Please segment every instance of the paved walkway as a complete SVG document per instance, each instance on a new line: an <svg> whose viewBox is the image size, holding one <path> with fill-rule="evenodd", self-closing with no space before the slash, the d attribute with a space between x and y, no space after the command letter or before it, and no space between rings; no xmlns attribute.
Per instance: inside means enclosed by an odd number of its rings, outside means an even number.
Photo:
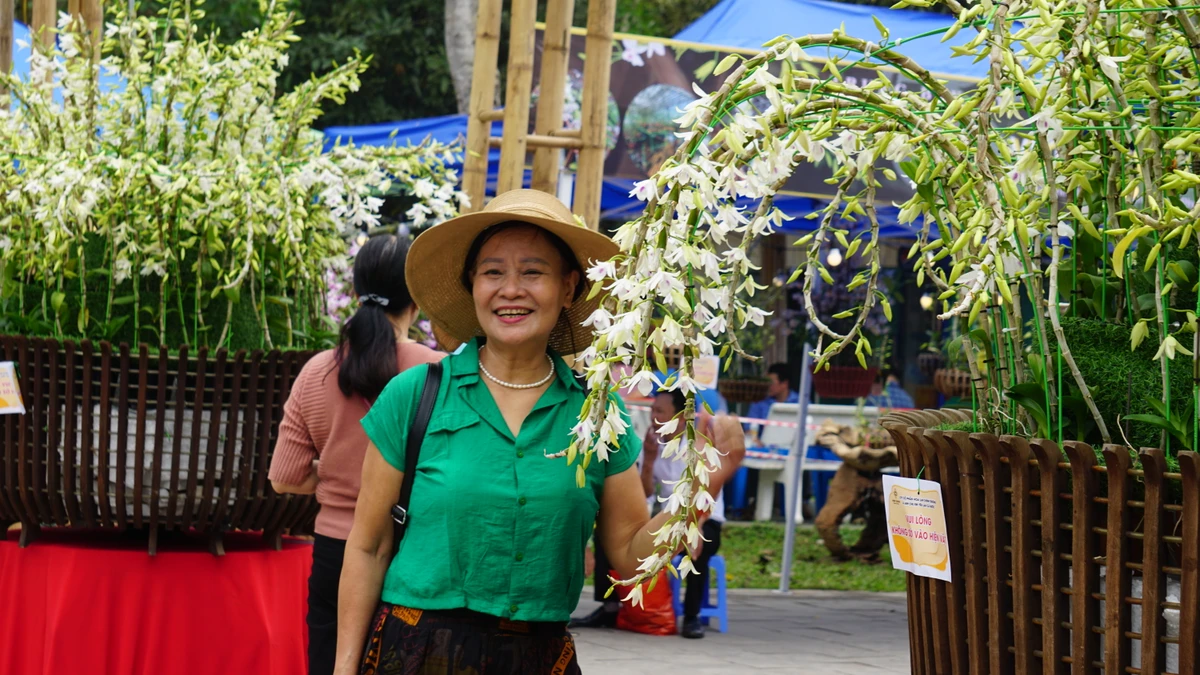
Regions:
<svg viewBox="0 0 1200 675"><path fill-rule="evenodd" d="M874 593L818 591L796 591L786 597L770 591L730 591L730 632L724 635L710 628L703 640L641 635L612 629L576 629L574 633L584 675L659 675L663 673L683 673L690 675L757 673L786 673L790 675L906 675L910 672L905 597L903 593ZM581 616L597 607L588 590L575 614Z"/></svg>

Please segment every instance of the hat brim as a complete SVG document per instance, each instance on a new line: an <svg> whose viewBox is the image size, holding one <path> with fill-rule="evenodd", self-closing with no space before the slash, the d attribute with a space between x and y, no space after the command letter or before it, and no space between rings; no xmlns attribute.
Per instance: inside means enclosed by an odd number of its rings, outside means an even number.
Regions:
<svg viewBox="0 0 1200 675"><path fill-rule="evenodd" d="M491 226L505 222L521 222L536 226L556 235L570 248L584 271L593 263L608 260L619 252L617 245L608 237L574 223L522 214L483 211L460 216L430 228L416 237L408 252L406 264L406 278L412 298L435 326L440 344L449 351L483 333L475 311L473 298L461 281L468 251L477 236ZM560 354L577 354L591 345L593 330L581 323L600 306L604 296L603 292L588 300L592 283L582 274L580 281L583 289L550 335L549 346Z"/></svg>

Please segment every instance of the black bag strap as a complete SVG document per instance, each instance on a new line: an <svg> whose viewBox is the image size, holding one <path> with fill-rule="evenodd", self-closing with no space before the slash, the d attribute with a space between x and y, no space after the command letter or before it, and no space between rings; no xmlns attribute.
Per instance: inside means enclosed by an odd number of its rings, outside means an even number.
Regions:
<svg viewBox="0 0 1200 675"><path fill-rule="evenodd" d="M407 438L404 475L398 501L392 508L393 528L394 537L393 546L393 554L397 549L408 524L408 510L420 451L432 413L439 389L442 376L443 365L439 362L429 364L420 400Z"/></svg>

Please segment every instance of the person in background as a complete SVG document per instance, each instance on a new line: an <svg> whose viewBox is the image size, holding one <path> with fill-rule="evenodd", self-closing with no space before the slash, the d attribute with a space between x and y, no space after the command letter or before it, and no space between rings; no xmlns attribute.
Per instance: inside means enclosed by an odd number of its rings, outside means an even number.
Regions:
<svg viewBox="0 0 1200 675"><path fill-rule="evenodd" d="M709 559L719 551L722 527L725 521L724 478L731 476L739 468L745 452L745 439L737 419L726 415L711 416L702 413L697 416L697 448L705 447L708 438L723 456L718 474L723 480L710 482L709 490L715 497L715 502L702 520L701 529L704 541L699 551L690 552L697 574L687 576L685 582L684 613L681 635L686 638L697 639L704 637L704 627L699 618L700 609L709 586ZM662 457L662 450L666 443L680 436L685 431L682 424L671 434L663 436L658 433L658 427L669 422L684 409L686 399L682 391L659 391L652 406L652 424L643 441L642 484L647 496L654 497L655 507L670 494L675 484L679 482L687 464L687 458L678 455L668 458Z"/></svg>
<svg viewBox="0 0 1200 675"><path fill-rule="evenodd" d="M871 394L866 398L866 405L892 409L910 409L914 407L913 399L903 388L899 379L895 374L890 373L885 376L880 377L872 386Z"/></svg>
<svg viewBox="0 0 1200 675"><path fill-rule="evenodd" d="M767 419L774 403L795 403L799 401L798 393L791 388L790 375L790 369L786 363L774 363L768 369L767 376L768 380L767 397L760 401L752 404L749 409L748 417L755 419ZM757 440L761 432L761 425L746 425Z"/></svg>
<svg viewBox="0 0 1200 675"><path fill-rule="evenodd" d="M327 675L333 672L337 632L337 602L343 555L353 520L368 439L359 422L391 377L416 365L439 361L444 355L409 339L409 328L419 311L409 295L404 272L409 242L393 235L372 237L356 255L353 270L353 285L360 306L342 328L337 348L317 354L301 369L288 398L269 472L272 487L279 493L315 494L321 508L316 520L312 570L309 581L308 638L309 674Z"/></svg>

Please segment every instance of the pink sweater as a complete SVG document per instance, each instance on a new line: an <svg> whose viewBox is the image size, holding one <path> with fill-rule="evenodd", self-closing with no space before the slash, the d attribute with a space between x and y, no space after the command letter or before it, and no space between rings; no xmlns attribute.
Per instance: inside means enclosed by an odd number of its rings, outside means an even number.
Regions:
<svg viewBox="0 0 1200 675"><path fill-rule="evenodd" d="M296 380L286 403L277 442L270 466L269 480L294 486L303 483L313 471L313 459L319 459L316 497L321 506L315 525L315 533L342 540L347 539L353 522L355 506L360 487L363 460L368 440L360 422L368 410L367 403L361 396L346 397L339 388L333 349L314 356L303 368ZM397 345L397 359L400 371L422 364L440 361L445 355L415 342Z"/></svg>

